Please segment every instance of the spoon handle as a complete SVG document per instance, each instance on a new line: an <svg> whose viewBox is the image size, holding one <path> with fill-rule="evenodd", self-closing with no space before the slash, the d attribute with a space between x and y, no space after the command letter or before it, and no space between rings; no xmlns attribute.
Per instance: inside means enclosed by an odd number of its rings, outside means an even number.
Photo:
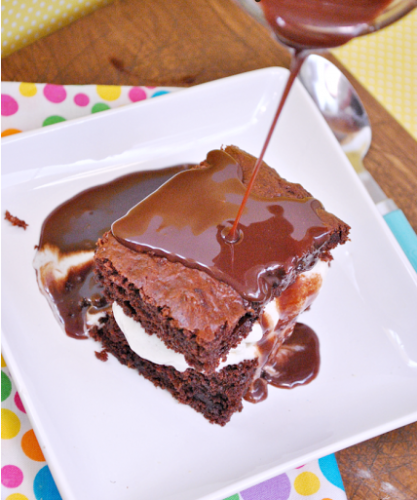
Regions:
<svg viewBox="0 0 417 500"><path fill-rule="evenodd" d="M397 209L383 215L386 222L415 270L417 273L417 236L401 209Z"/></svg>
<svg viewBox="0 0 417 500"><path fill-rule="evenodd" d="M388 198L384 192L377 183L373 177L365 168L359 151L346 153L350 161L358 175L387 224L416 272L417 272L417 236L404 214L397 206L393 200Z"/></svg>

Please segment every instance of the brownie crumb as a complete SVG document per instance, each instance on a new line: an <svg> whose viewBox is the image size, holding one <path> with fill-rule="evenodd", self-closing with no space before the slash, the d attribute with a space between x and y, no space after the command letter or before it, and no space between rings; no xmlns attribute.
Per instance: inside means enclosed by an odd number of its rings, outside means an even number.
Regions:
<svg viewBox="0 0 417 500"><path fill-rule="evenodd" d="M97 359L104 362L108 360L108 352L105 350L103 350L100 352L95 351L95 356L96 354Z"/></svg>
<svg viewBox="0 0 417 500"><path fill-rule="evenodd" d="M20 227L22 227L25 231L27 226L28 228L28 224L24 221L15 216L11 215L9 211L7 210L6 209L5 216L5 220L8 220L12 225Z"/></svg>

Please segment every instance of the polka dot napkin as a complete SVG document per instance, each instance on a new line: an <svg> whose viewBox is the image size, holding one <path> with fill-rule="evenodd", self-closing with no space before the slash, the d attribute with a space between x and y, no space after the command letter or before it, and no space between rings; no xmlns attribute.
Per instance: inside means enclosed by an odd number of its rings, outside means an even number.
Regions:
<svg viewBox="0 0 417 500"><path fill-rule="evenodd" d="M2 82L1 108L2 120L1 126L2 137L13 134L34 129L99 112L123 105L162 95L178 89L147 87L129 87L98 85L74 86L65 86L45 84Z"/></svg>
<svg viewBox="0 0 417 500"><path fill-rule="evenodd" d="M46 84L18 83L3 82L2 86L1 105L1 132L2 137L27 131L139 101L159 96L180 89L155 87L128 87L93 85L81 86L62 86ZM2 458L1 481L2 500L61 500L60 494L56 486L17 391L11 375L2 356L1 361L2 372L1 377L1 420ZM228 500L347 500L337 463L334 455L330 455L283 474L231 496Z"/></svg>

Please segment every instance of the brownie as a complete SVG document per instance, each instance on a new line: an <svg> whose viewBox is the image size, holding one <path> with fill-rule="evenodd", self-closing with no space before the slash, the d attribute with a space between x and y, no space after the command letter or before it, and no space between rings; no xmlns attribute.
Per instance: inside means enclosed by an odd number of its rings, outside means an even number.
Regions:
<svg viewBox="0 0 417 500"><path fill-rule="evenodd" d="M191 368L183 372L177 371L173 367L159 365L142 358L132 351L124 336L111 314L100 329L96 328L90 332L94 339L101 342L106 351L111 353L123 364L138 371L141 375L158 387L169 391L179 402L190 406L211 422L224 426L235 412L240 412L243 407L242 401L246 391L253 378L257 365L257 360L248 360L235 365L229 365L219 371L207 375Z"/></svg>
<svg viewBox="0 0 417 500"><path fill-rule="evenodd" d="M196 369L212 372L231 347L235 347L248 333L256 317L256 311L248 304L227 284L217 281L202 271L185 267L181 264L171 262L164 258L136 252L121 245L109 231L99 240L96 255L96 274L104 288L104 292L109 302L117 301L127 315L136 318L147 331L157 335L171 349L184 355L188 363Z"/></svg>
<svg viewBox="0 0 417 500"><path fill-rule="evenodd" d="M233 413L242 409L242 400L255 377L260 377L259 358L252 359L228 365L219 370L219 364L226 359L231 349L235 348L248 336L256 322L260 323L265 304L242 296L234 287L199 268L188 266L152 252L134 250L121 243L109 230L98 242L95 255L96 275L109 302L121 305L125 314L141 324L147 334L157 336L167 348L183 355L190 368L182 372L170 366L156 364L142 358L132 350L111 313L99 329L93 329L93 336L101 341L105 350L113 354L123 363L138 370L142 375L156 385L168 390L179 401L189 405L202 414L211 422L223 425L228 421ZM273 276L274 283L272 299L277 298L297 280L298 275L310 269L317 260L330 261L332 249L348 240L349 226L320 206L317 211L327 230L326 241L318 248L314 246L286 273L280 272ZM263 163L254 184L253 193L265 198L307 199L313 196L299 184L291 183L280 177L276 171ZM240 165L243 183L247 184L257 159L233 145L222 150ZM207 159L194 168L203 169L211 167L209 154ZM284 324L285 335L290 336L293 329ZM281 335L280 342L285 341L285 336Z"/></svg>

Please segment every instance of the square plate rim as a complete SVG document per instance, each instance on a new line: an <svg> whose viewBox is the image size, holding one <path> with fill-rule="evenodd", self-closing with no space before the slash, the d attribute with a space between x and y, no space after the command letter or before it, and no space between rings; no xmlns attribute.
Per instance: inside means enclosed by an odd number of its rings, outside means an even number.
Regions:
<svg viewBox="0 0 417 500"><path fill-rule="evenodd" d="M24 385L20 372L13 355L10 351L9 348L6 334L4 346L6 348L5 357L13 377L15 379L16 385L22 384ZM199 91L199 88L203 86L208 86L221 85L224 80L244 78L251 74L263 72L266 73L271 73L271 71L281 70L288 71L283 68L266 68L264 69L237 75L224 79L206 83L186 90L189 91ZM417 419L417 410L415 413L405 416L397 421L388 423L377 428L375 428L375 436L380 434L381 432L385 432L414 421ZM278 466L269 470L267 475L263 472L252 476L248 479L240 482L241 485L248 484L256 484L261 481L273 476L282 471L282 467ZM24 140L28 137L35 137L49 132L48 128L26 132L5 138L3 145L14 142ZM70 126L77 126L78 123L91 121L100 119L102 116L93 115L72 120L62 123L57 124L52 126L50 131L55 130L61 130ZM106 116L123 112L127 107L132 108L141 105L149 105L151 104L150 100L142 103L137 103L110 110L107 111ZM216 492L205 495L200 499L213 499L218 497L218 495L225 495L229 492L234 491L230 486L225 490L217 490ZM343 448L373 436L366 432L363 432L364 436L357 440L352 438L351 440L347 439L345 443L341 443ZM311 459L317 458L317 452L314 452L302 457L302 460L311 455ZM290 468L299 464L299 460L288 462ZM334 447L329 446L327 452L331 453L335 451ZM166 96L161 96L165 99L169 99L177 93ZM22 399L25 401L27 397L23 390L22 395ZM36 417L30 413L31 417L36 421ZM387 228L386 230L386 234L391 234ZM60 484L63 484L63 478L61 478ZM391 241L396 242L394 238ZM54 466L50 467L55 470ZM9 360L11 363L9 366Z"/></svg>

